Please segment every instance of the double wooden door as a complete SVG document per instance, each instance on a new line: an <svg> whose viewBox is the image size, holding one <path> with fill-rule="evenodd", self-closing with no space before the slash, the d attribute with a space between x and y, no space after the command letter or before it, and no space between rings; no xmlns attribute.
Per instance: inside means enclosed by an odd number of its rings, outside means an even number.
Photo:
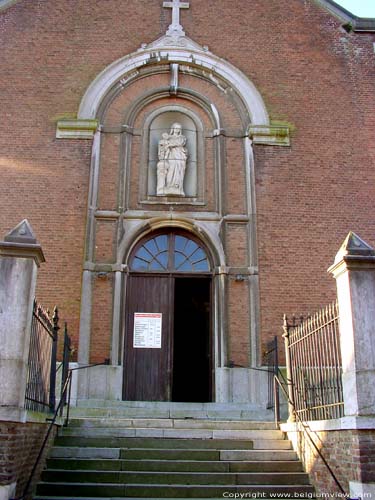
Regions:
<svg viewBox="0 0 375 500"><path fill-rule="evenodd" d="M129 275L124 354L124 370L123 399L137 401L167 401L206 402L211 400L212 382L212 365L211 324L211 278L167 275L145 275ZM137 345L137 321L144 318L157 324L161 322L161 337L153 345L145 347Z"/></svg>

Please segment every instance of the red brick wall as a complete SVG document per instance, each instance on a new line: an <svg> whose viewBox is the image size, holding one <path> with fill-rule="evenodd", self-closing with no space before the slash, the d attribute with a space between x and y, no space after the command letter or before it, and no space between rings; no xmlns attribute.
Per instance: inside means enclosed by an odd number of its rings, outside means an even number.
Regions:
<svg viewBox="0 0 375 500"><path fill-rule="evenodd" d="M349 481L371 483L375 481L375 430L341 430L338 431L311 432L311 436L332 470L344 490L349 494ZM305 434L301 432L298 436L294 433L288 433L290 438L310 477L318 493L328 493L341 492L321 459L309 441Z"/></svg>
<svg viewBox="0 0 375 500"><path fill-rule="evenodd" d="M48 425L46 424L30 423L0 422L0 484L5 485L17 482L16 497L20 496L23 492L46 434ZM44 465L46 457L53 443L56 432L56 428L54 428L51 433L42 458L32 481L30 491L37 482Z"/></svg>
<svg viewBox="0 0 375 500"><path fill-rule="evenodd" d="M370 243L375 244L375 231L373 186L375 181L374 110L375 106L373 50L374 33L345 33L339 21L313 0L270 0L236 1L235 6L226 0L190 1L191 9L182 11L182 22L187 35L240 69L252 80L262 95L272 120L290 122L292 129L291 148L255 146L255 164L262 340L280 331L282 314L310 312L334 298L334 281L325 273L347 232L352 229ZM55 140L55 125L58 118L75 116L84 92L95 77L111 63L164 33L170 21L170 10L161 8L161 2L146 0L93 2L65 0L37 2L21 1L0 14L0 32L2 51L0 66L2 120L0 134L0 236L4 234L24 218L28 218L44 250L47 261L40 269L37 294L42 303L51 308L57 302L77 346L91 148L91 141ZM240 140L227 140L227 174L228 210L243 211L243 153ZM230 89L225 93L201 80L201 89L222 111L224 127L239 127L240 120L230 99ZM117 169L115 149L105 160L99 197L103 209L115 206L118 194L109 176ZM180 78L184 85L191 86L194 78L186 75ZM131 201L134 207L138 201L134 190ZM209 170L207 177L212 184L213 172ZM134 157L134 169L139 165L139 158ZM112 236L105 230L105 242ZM213 194L215 187L208 185L208 191ZM121 116L114 111L111 120ZM115 143L116 137L104 140Z"/></svg>

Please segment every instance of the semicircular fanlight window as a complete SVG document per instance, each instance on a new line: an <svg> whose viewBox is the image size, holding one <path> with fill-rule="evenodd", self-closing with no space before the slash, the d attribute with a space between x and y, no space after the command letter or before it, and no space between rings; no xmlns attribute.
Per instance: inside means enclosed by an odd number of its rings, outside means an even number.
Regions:
<svg viewBox="0 0 375 500"><path fill-rule="evenodd" d="M210 272L210 266L206 251L195 241L186 236L171 233L169 234L160 234L148 239L139 246L134 255L130 267L132 271L175 272Z"/></svg>

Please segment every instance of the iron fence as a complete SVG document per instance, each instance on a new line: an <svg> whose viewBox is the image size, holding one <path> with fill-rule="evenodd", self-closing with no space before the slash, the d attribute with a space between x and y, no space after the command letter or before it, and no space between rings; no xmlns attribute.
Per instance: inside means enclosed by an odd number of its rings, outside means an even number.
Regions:
<svg viewBox="0 0 375 500"><path fill-rule="evenodd" d="M267 366L268 370L268 396L267 409L274 409L275 407L274 376L277 376L279 371L278 362L278 340L276 335L273 340L269 341L266 346L266 349L263 356L263 363Z"/></svg>
<svg viewBox="0 0 375 500"><path fill-rule="evenodd" d="M55 407L56 363L57 348L58 324L58 312L56 307L51 318L49 312L45 310L34 300L31 328L30 345L28 364L28 369L25 399L25 408L29 410L45 412L53 412Z"/></svg>
<svg viewBox="0 0 375 500"><path fill-rule="evenodd" d="M61 378L60 403L60 416L64 415L63 414L64 407L67 401L67 392L65 389L66 385L69 375L69 363L72 351L71 343L71 339L68 334L67 325L65 322L64 333L64 340L62 362L60 366L62 371ZM69 391L70 393L71 387L69 383Z"/></svg>
<svg viewBox="0 0 375 500"><path fill-rule="evenodd" d="M322 420L342 417L344 413L342 383L342 369L338 322L339 318L338 304L335 302L313 315L306 318L302 317L298 319L294 317L290 320L284 315L284 337L286 349L287 376L290 389L289 396L294 406L294 410L303 421L314 420Z"/></svg>

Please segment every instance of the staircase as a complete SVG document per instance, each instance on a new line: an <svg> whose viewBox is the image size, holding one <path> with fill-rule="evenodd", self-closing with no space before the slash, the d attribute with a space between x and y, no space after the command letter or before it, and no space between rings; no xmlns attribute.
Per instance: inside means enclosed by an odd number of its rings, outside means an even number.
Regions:
<svg viewBox="0 0 375 500"><path fill-rule="evenodd" d="M291 445L272 422L252 420L259 410L243 405L168 403L140 403L120 402L108 408L105 402L96 402L96 407L76 407L68 428L60 430L37 489L35 500L73 499L168 498L242 498L234 494L248 494L244 498L295 498L311 497L314 491Z"/></svg>

